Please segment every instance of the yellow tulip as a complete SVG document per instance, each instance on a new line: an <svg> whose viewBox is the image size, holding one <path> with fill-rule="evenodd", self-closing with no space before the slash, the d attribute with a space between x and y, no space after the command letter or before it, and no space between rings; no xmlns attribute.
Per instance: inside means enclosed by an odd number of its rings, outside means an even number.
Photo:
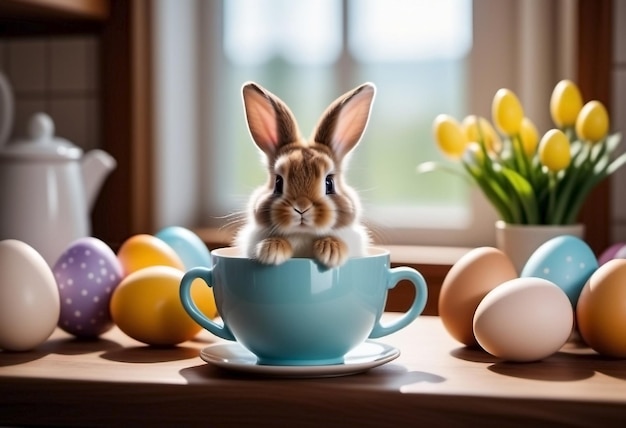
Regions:
<svg viewBox="0 0 626 428"><path fill-rule="evenodd" d="M441 151L447 156L453 159L458 159L463 155L468 141L462 131L460 124L451 116L444 114L440 114L435 119L433 123L433 131L435 139Z"/></svg>
<svg viewBox="0 0 626 428"><path fill-rule="evenodd" d="M553 172L557 172L568 167L571 161L570 143L568 137L560 130L556 129L552 129L544 134L539 144L539 155L541 163Z"/></svg>
<svg viewBox="0 0 626 428"><path fill-rule="evenodd" d="M553 121L557 126L562 128L574 125L577 117L582 107L582 97L579 89L576 84L569 80L561 80L555 87L552 93L550 101L550 111Z"/></svg>
<svg viewBox="0 0 626 428"><path fill-rule="evenodd" d="M465 151L462 157L464 163L471 166L478 166L482 165L484 158L483 151L478 143L474 142L470 142L467 146Z"/></svg>
<svg viewBox="0 0 626 428"><path fill-rule="evenodd" d="M535 153L539 139L538 132L535 126L531 120L525 117L522 120L520 130L520 137L522 142L522 146L525 153L529 158Z"/></svg>
<svg viewBox="0 0 626 428"><path fill-rule="evenodd" d="M609 127L609 119L607 111L603 104L601 102L594 100L595 101L590 101L583 106L576 120L575 126L578 137L582 140L597 142L603 139L607 134Z"/></svg>
<svg viewBox="0 0 626 428"><path fill-rule="evenodd" d="M482 140L487 151L496 153L500 151L501 147L500 139L489 121L483 117L474 115L470 115L463 120L461 124L462 129L466 137L468 142L479 142Z"/></svg>
<svg viewBox="0 0 626 428"><path fill-rule="evenodd" d="M493 99L492 106L492 119L499 131L506 135L511 136L518 134L520 129L522 120L524 116L524 112L521 103L515 94L510 90L502 88L497 91Z"/></svg>

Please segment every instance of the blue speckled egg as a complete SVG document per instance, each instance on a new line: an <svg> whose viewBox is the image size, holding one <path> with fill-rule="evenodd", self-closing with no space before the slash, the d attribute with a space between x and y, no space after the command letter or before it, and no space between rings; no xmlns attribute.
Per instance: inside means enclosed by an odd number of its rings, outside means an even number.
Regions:
<svg viewBox="0 0 626 428"><path fill-rule="evenodd" d="M182 261L186 269L190 269L194 267L211 267L211 258L209 250L199 236L190 230L180 226L171 226L160 230L154 236L163 241L175 251Z"/></svg>
<svg viewBox="0 0 626 428"><path fill-rule="evenodd" d="M598 261L588 244L580 238L568 235L563 235L552 239L544 243L531 254L521 273L520 277L537 277L546 279L556 284L566 293L573 307L575 307L582 289L586 282L598 267Z"/></svg>

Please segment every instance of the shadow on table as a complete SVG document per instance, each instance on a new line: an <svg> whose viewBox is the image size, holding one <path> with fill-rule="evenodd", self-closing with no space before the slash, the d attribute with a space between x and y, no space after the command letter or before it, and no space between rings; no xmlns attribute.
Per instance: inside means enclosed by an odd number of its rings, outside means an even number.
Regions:
<svg viewBox="0 0 626 428"><path fill-rule="evenodd" d="M80 355L99 352L106 352L122 348L117 342L100 338L87 338L89 339L69 337L69 338L50 339L34 349L29 351L21 352L16 352L4 351L0 352L0 366L6 366L17 365L40 359L50 354L69 355Z"/></svg>
<svg viewBox="0 0 626 428"><path fill-rule="evenodd" d="M450 351L450 355L456 358L466 361L484 363L495 363L501 360L488 353L481 348L477 346L475 347L461 347L454 349Z"/></svg>
<svg viewBox="0 0 626 428"><path fill-rule="evenodd" d="M310 378L293 377L283 378L275 376L240 372L217 367L209 363L180 370L180 374L186 379L189 384L203 384L210 380L239 380L249 382L271 380L275 382L279 381L288 382L311 382L327 384L340 383L344 385L356 385L364 388L370 385L384 386L386 389L397 390L405 386L420 383L440 383L446 381L444 377L432 373L417 371L410 371L402 365L390 363L360 373L341 376Z"/></svg>
<svg viewBox="0 0 626 428"><path fill-rule="evenodd" d="M562 350L541 361L523 363L515 362L508 362L491 355L480 348L460 347L451 351L450 355L461 360L489 364L485 367L491 372L506 376L529 379L551 381L575 381L590 378L597 372L613 377L626 380L626 368L625 361L602 356L596 353L586 346L575 342L568 342Z"/></svg>
<svg viewBox="0 0 626 428"><path fill-rule="evenodd" d="M490 371L502 375L519 378L537 380L561 382L572 381L577 381L589 378L593 376L595 371L587 366L584 367L576 363L575 359L565 358L564 360L558 353L547 359L541 361L524 363L506 362L498 362L486 368Z"/></svg>
<svg viewBox="0 0 626 428"><path fill-rule="evenodd" d="M127 347L108 351L100 355L100 358L112 361L130 363L155 363L175 361L197 358L199 354L199 350L197 348L181 346L160 347L144 345L146 346L141 346Z"/></svg>

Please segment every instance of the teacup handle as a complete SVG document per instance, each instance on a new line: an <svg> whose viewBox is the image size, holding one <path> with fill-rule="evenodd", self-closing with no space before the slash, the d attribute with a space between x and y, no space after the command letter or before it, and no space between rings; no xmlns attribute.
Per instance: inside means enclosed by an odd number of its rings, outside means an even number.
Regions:
<svg viewBox="0 0 626 428"><path fill-rule="evenodd" d="M377 338L385 336L395 332L405 327L417 318L423 311L426 305L428 292L425 280L419 272L409 267L397 267L389 270L389 277L387 287L388 290L394 288L401 280L408 280L415 287L415 297L411 306L406 313L398 319L387 325L383 326L380 319L377 320L372 331L368 338Z"/></svg>
<svg viewBox="0 0 626 428"><path fill-rule="evenodd" d="M194 321L207 330L217 336L227 340L236 341L236 339L230 330L226 325L221 325L214 322L203 314L193 300L191 293L191 287L194 280L198 278L204 281L207 286L211 287L213 282L213 275L212 270L204 267L195 267L188 271L182 278L179 291L181 302L184 308Z"/></svg>

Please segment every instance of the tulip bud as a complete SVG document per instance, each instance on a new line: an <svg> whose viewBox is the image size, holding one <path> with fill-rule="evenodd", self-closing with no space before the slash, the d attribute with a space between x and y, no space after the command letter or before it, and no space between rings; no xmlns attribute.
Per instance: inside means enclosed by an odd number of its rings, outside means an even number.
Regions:
<svg viewBox="0 0 626 428"><path fill-rule="evenodd" d="M536 150L539 139L538 132L535 126L531 120L525 117L522 120L520 130L520 136L522 144L523 150L527 157L532 157Z"/></svg>
<svg viewBox="0 0 626 428"><path fill-rule="evenodd" d="M557 126L562 128L574 125L577 117L582 107L582 96L576 84L569 80L561 80L555 87L552 93L550 101L550 111L552 119Z"/></svg>
<svg viewBox="0 0 626 428"><path fill-rule="evenodd" d="M595 101L590 101L583 106L576 120L576 133L580 139L593 142L597 142L603 139L607 135L609 126L609 117L606 109L602 103L594 100Z"/></svg>
<svg viewBox="0 0 626 428"><path fill-rule="evenodd" d="M484 159L484 155L482 150L479 144L475 142L472 142L467 145L462 157L462 161L467 165L474 167L478 167L483 164Z"/></svg>
<svg viewBox="0 0 626 428"><path fill-rule="evenodd" d="M513 92L507 89L499 89L494 96L492 104L492 118L495 125L502 133L509 136L513 136L519 133L524 113L522 106L517 97Z"/></svg>
<svg viewBox="0 0 626 428"><path fill-rule="evenodd" d="M460 125L453 117L444 114L440 114L435 119L433 123L433 131L435 139L441 151L447 156L453 159L458 159L462 156L467 144L467 140L461 129Z"/></svg>
<svg viewBox="0 0 626 428"><path fill-rule="evenodd" d="M568 167L571 161L570 142L566 135L561 131L557 129L551 129L543 136L539 144L539 156L541 163L553 172L557 172Z"/></svg>
<svg viewBox="0 0 626 428"><path fill-rule="evenodd" d="M463 120L461 124L462 129L466 137L468 142L480 142L482 141L487 151L494 153L498 153L501 149L501 143L497 134L490 123L485 118L474 115L470 115Z"/></svg>

